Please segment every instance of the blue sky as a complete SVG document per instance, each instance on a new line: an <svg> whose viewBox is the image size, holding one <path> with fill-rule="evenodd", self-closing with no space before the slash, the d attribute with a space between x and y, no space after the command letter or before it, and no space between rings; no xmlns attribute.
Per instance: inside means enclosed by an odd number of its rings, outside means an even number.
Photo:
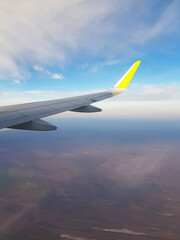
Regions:
<svg viewBox="0 0 180 240"><path fill-rule="evenodd" d="M37 1L29 0L25 1L19 0L13 1L7 0L0 2L0 87L2 104L6 104L19 102L61 97L94 91L107 89L114 85L129 67L137 60L143 60L136 74L130 87L125 95L116 99L124 103L131 105L136 103L136 109L140 105L156 101L162 104L179 104L180 84L179 86L180 64L180 2L176 0L109 0L77 0L61 1L55 0Z"/></svg>

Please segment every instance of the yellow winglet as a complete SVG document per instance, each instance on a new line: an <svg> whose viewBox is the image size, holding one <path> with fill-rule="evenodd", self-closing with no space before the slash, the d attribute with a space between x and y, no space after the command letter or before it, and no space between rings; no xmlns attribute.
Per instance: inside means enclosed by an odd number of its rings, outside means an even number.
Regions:
<svg viewBox="0 0 180 240"><path fill-rule="evenodd" d="M135 73L137 69L141 62L142 61L136 61L131 67L123 76L117 83L114 87L114 88L118 89L116 88L126 89Z"/></svg>

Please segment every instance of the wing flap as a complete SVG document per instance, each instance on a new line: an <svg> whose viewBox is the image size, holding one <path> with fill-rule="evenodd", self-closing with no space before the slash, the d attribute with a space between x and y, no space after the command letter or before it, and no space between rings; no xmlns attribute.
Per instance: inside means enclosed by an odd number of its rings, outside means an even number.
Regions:
<svg viewBox="0 0 180 240"><path fill-rule="evenodd" d="M57 128L57 127L43 120L39 119L40 120L36 120L27 122L20 124L15 125L10 127L9 128L21 130L25 130L42 131L49 131L56 130Z"/></svg>
<svg viewBox="0 0 180 240"><path fill-rule="evenodd" d="M100 112L103 110L99 108L92 105L89 105L80 107L70 110L70 111L77 112L89 113Z"/></svg>

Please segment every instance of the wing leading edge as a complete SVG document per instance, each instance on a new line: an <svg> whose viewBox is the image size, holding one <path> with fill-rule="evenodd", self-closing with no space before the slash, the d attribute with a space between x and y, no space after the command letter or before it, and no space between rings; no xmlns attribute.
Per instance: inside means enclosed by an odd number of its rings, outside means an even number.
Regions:
<svg viewBox="0 0 180 240"><path fill-rule="evenodd" d="M107 91L103 92L74 97L67 98L61 99L44 101L14 105L0 107L0 129L5 128L10 128L28 130L47 131L56 129L56 127L40 119L42 118L66 111L85 112L98 112L102 110L90 104L112 97L121 93L126 89L133 76L137 69L141 61L136 61L132 66L117 83L114 87Z"/></svg>

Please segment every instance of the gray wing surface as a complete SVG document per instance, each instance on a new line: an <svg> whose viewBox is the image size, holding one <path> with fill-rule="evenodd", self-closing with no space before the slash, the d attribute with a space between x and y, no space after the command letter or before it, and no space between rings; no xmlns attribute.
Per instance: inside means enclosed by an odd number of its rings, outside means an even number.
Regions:
<svg viewBox="0 0 180 240"><path fill-rule="evenodd" d="M21 124L28 123L35 120L38 120L45 117L56 114L77 109L81 107L88 106L93 103L99 101L100 101L113 96L112 92L104 92L86 95L55 100L51 100L31 103L27 103L15 105L5 106L0 107L0 129L5 128L13 128L32 130L39 130L41 129L30 129L26 128L28 124L24 125L21 125ZM54 129L47 129L48 130L56 130ZM42 130L46 130L46 129L42 129ZM20 124L20 128L19 127Z"/></svg>
<svg viewBox="0 0 180 240"><path fill-rule="evenodd" d="M132 66L117 83L113 88L108 91L80 96L61 99L44 101L31 103L27 103L15 105L5 106L0 107L0 129L5 128L9 128L29 130L37 130L41 131L54 130L57 128L49 123L48 123L40 119L49 116L67 111L84 112L97 112L102 110L90 104L112 97L119 94L123 92L127 87L138 67L141 61L136 61Z"/></svg>

